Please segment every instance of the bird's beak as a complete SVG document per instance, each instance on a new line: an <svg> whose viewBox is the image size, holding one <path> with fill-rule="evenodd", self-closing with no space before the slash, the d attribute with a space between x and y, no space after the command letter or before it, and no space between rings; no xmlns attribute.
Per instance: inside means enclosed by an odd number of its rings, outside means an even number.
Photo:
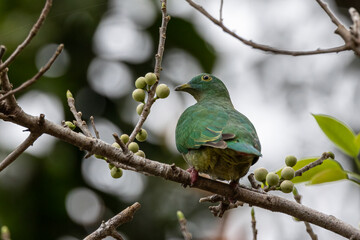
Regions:
<svg viewBox="0 0 360 240"><path fill-rule="evenodd" d="M186 83L187 84L183 84L181 85L176 87L175 90L176 91L185 91L183 90L191 88L190 84Z"/></svg>

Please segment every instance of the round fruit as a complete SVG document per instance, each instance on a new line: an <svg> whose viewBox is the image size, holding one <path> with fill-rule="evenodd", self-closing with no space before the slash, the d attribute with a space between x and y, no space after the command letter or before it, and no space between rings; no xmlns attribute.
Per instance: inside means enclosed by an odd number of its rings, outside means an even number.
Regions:
<svg viewBox="0 0 360 240"><path fill-rule="evenodd" d="M111 170L111 176L114 178L120 178L123 174L122 170L119 168L113 167Z"/></svg>
<svg viewBox="0 0 360 240"><path fill-rule="evenodd" d="M137 106L136 111L138 114L139 115L141 115L142 112L144 107L144 103L141 103Z"/></svg>
<svg viewBox="0 0 360 240"><path fill-rule="evenodd" d="M281 177L286 180L290 180L294 178L295 172L293 168L291 167L284 167L281 172Z"/></svg>
<svg viewBox="0 0 360 240"><path fill-rule="evenodd" d="M297 158L294 156L290 155L285 158L285 162L287 166L291 167L295 166L297 162Z"/></svg>
<svg viewBox="0 0 360 240"><path fill-rule="evenodd" d="M123 134L120 136L120 140L125 144L129 141L129 135L125 134Z"/></svg>
<svg viewBox="0 0 360 240"><path fill-rule="evenodd" d="M144 129L142 129L137 133L136 138L139 142L142 142L146 140L147 138L147 131Z"/></svg>
<svg viewBox="0 0 360 240"><path fill-rule="evenodd" d="M159 84L156 88L156 93L157 97L161 98L165 98L169 96L170 92L170 91L169 87L165 84Z"/></svg>
<svg viewBox="0 0 360 240"><path fill-rule="evenodd" d="M147 84L147 85L151 86L154 85L157 80L156 74L155 74L151 72L147 73L145 76L145 80Z"/></svg>
<svg viewBox="0 0 360 240"><path fill-rule="evenodd" d="M263 182L265 180L268 173L268 171L264 168L259 168L254 171L255 179L258 181Z"/></svg>
<svg viewBox="0 0 360 240"><path fill-rule="evenodd" d="M135 155L145 158L145 153L141 150L137 150L139 151L135 153Z"/></svg>
<svg viewBox="0 0 360 240"><path fill-rule="evenodd" d="M138 89L142 89L146 87L147 83L146 84L146 79L143 77L139 77L135 82L135 87Z"/></svg>
<svg viewBox="0 0 360 240"><path fill-rule="evenodd" d="M116 142L115 142L111 145L116 148L120 148L120 145Z"/></svg>
<svg viewBox="0 0 360 240"><path fill-rule="evenodd" d="M289 180L284 180L280 185L280 187L281 191L285 193L289 193L293 191L294 183Z"/></svg>
<svg viewBox="0 0 360 240"><path fill-rule="evenodd" d="M146 95L144 90L142 89L135 89L132 94L133 99L136 101L140 102L144 102L145 98L145 94Z"/></svg>
<svg viewBox="0 0 360 240"><path fill-rule="evenodd" d="M269 186L276 186L279 182L279 176L276 174L272 172L271 172L267 174L266 178L266 182L267 182Z"/></svg>
<svg viewBox="0 0 360 240"><path fill-rule="evenodd" d="M135 142L131 142L128 146L128 148L131 152L136 153L139 149L139 145Z"/></svg>
<svg viewBox="0 0 360 240"><path fill-rule="evenodd" d="M115 167L112 163L109 163L108 166L110 170Z"/></svg>

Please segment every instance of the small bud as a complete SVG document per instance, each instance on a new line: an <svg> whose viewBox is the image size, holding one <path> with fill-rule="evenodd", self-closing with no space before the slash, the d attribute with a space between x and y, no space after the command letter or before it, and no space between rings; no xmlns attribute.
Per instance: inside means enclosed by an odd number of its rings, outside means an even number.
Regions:
<svg viewBox="0 0 360 240"><path fill-rule="evenodd" d="M181 211L177 211L177 215L178 221L182 221L185 220L185 216L184 215Z"/></svg>
<svg viewBox="0 0 360 240"><path fill-rule="evenodd" d="M145 158L145 154L142 150L138 150L135 154L135 155Z"/></svg>
<svg viewBox="0 0 360 240"><path fill-rule="evenodd" d="M147 73L145 76L145 80L147 84L147 85L151 86L154 85L157 80L156 74L155 74L151 72Z"/></svg>
<svg viewBox="0 0 360 240"><path fill-rule="evenodd" d="M156 93L157 97L161 98L165 98L169 96L170 92L170 91L169 87L165 84L159 84L156 88Z"/></svg>
<svg viewBox="0 0 360 240"><path fill-rule="evenodd" d="M291 167L287 167L289 166L285 167L284 167L281 172L281 177L286 180L290 180L294 178L295 172L293 168Z"/></svg>
<svg viewBox="0 0 360 240"><path fill-rule="evenodd" d="M259 168L254 171L255 179L258 181L263 182L265 180L268 173L268 171L264 168Z"/></svg>
<svg viewBox="0 0 360 240"><path fill-rule="evenodd" d="M141 115L142 112L144 107L144 103L141 103L137 106L136 111L138 114L139 115Z"/></svg>
<svg viewBox="0 0 360 240"><path fill-rule="evenodd" d="M139 142L142 142L146 140L147 139L147 135L148 135L146 130L144 129L142 129L137 133L136 138Z"/></svg>
<svg viewBox="0 0 360 240"><path fill-rule="evenodd" d="M72 130L74 130L76 128L75 124L74 124L70 121L65 121L65 124Z"/></svg>
<svg viewBox="0 0 360 240"><path fill-rule="evenodd" d="M125 134L123 134L120 136L120 140L125 144L129 141L129 135Z"/></svg>
<svg viewBox="0 0 360 240"><path fill-rule="evenodd" d="M66 95L67 98L73 98L73 96L71 92L69 91L71 90L67 90Z"/></svg>
<svg viewBox="0 0 360 240"><path fill-rule="evenodd" d="M146 95L144 90L142 89L135 89L132 94L132 98L136 101L140 102L144 102L145 98L145 94Z"/></svg>
<svg viewBox="0 0 360 240"><path fill-rule="evenodd" d="M109 162L108 166L110 170L115 167L114 164L110 163Z"/></svg>
<svg viewBox="0 0 360 240"><path fill-rule="evenodd" d="M114 178L120 178L123 174L122 169L114 167L111 169L111 176Z"/></svg>
<svg viewBox="0 0 360 240"><path fill-rule="evenodd" d="M290 155L285 158L285 162L287 166L291 167L295 166L297 162L297 158L294 156Z"/></svg>
<svg viewBox="0 0 360 240"><path fill-rule="evenodd" d="M276 174L272 172L271 172L267 174L266 178L266 182L267 182L269 186L276 186L279 182L279 176Z"/></svg>
<svg viewBox="0 0 360 240"><path fill-rule="evenodd" d="M100 156L102 155L95 154L94 155L96 158L106 160L106 157Z"/></svg>
<svg viewBox="0 0 360 240"><path fill-rule="evenodd" d="M326 153L329 155L329 158L334 159L335 159L335 157L334 153L329 151L329 152Z"/></svg>
<svg viewBox="0 0 360 240"><path fill-rule="evenodd" d="M140 77L136 79L135 83L135 87L138 89L142 89L146 87L147 83L146 84L146 79L144 77Z"/></svg>
<svg viewBox="0 0 360 240"><path fill-rule="evenodd" d="M284 180L280 185L280 187L281 191L285 193L289 193L293 191L294 183L289 180Z"/></svg>
<svg viewBox="0 0 360 240"><path fill-rule="evenodd" d="M131 152L136 153L139 149L139 145L135 142L131 142L128 146L128 148Z"/></svg>
<svg viewBox="0 0 360 240"><path fill-rule="evenodd" d="M251 215L253 219L255 216L255 211L253 206L251 209Z"/></svg>
<svg viewBox="0 0 360 240"><path fill-rule="evenodd" d="M112 143L112 146L116 148L120 148L120 146L117 142L113 142L115 143Z"/></svg>

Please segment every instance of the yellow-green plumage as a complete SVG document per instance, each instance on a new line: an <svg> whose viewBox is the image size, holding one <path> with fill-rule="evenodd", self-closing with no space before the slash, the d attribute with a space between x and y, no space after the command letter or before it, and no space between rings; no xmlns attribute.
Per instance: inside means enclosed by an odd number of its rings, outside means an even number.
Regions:
<svg viewBox="0 0 360 240"><path fill-rule="evenodd" d="M175 89L178 91L185 91L191 94L197 100L196 104L186 109L179 119L176 129L176 146L180 153L182 153L187 163L197 171L209 174L213 178L236 181L247 173L250 166L256 162L261 155L260 151L261 149L257 134L254 127L248 119L234 108L231 102L229 94L224 84L217 78L209 74L200 74L192 79L189 83L180 86Z"/></svg>

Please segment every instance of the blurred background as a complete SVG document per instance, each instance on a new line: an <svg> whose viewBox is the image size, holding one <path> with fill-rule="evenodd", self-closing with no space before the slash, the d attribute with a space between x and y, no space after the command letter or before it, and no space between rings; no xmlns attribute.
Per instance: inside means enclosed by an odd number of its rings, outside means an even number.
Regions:
<svg viewBox="0 0 360 240"><path fill-rule="evenodd" d="M168 27L161 82L166 84L172 89L202 72L210 72L222 79L228 88L235 107L252 121L256 128L262 145L263 156L251 170L262 166L272 172L283 167L285 155L294 155L299 158L319 155L325 151L332 151L345 169L355 171L352 161L336 149L321 131L311 113L329 114L345 122L358 133L360 129L360 60L351 52L300 57L295 57L269 54L245 46L210 22L183 1L168 1L168 12L172 17ZM27 152L0 174L0 225L8 225L13 239L45 239L68 240L82 239L97 228L100 224L136 201L143 205L131 222L118 228L125 239L182 240L176 216L177 209L183 211L188 220L188 226L195 239L252 240L250 208L246 206L226 213L223 219L214 218L208 210L208 204L198 204L199 198L209 194L193 189L185 189L178 184L128 171L119 179L112 179L106 162L94 158L84 159L85 153L71 145L43 135ZM137 104L131 97L136 78L153 70L158 41L158 30L161 22L160 3L156 0L89 0L85 1L55 0L45 24L32 42L10 67L9 77L15 87L34 75L53 53L59 43L65 43L65 49L49 72L34 85L16 96L26 112L36 115L44 113L49 120L59 123L63 120L74 120L66 104L65 91L70 89L76 100L77 109L82 112L85 120L93 115L102 140L113 143L112 132L130 134L138 118L136 111ZM283 49L308 50L343 45L341 38L334 34L335 27L315 1L292 0L288 1L273 0L245 1L225 0L223 8L224 24L245 38ZM196 102L190 95L171 91L169 98L155 102L144 127L149 133L149 140L139 145L150 159L188 168L175 147L174 133L177 120L183 110ZM314 186L297 185L305 205L335 216L357 227L360 220L360 188L347 180L334 183ZM44 1L20 0L0 1L0 43L7 47L6 58L26 36L42 9ZM256 208L258 239L309 239L303 223L294 221L291 217ZM0 126L0 158L2 159L28 136L23 128L1 121ZM330 7L347 27L351 23L346 10L351 6L360 8L359 1L329 1ZM200 0L200 4L218 18L220 2ZM320 239L344 239L326 230L313 227ZM292 197L281 193L273 193L288 198ZM243 178L240 183L247 184L247 178Z"/></svg>

